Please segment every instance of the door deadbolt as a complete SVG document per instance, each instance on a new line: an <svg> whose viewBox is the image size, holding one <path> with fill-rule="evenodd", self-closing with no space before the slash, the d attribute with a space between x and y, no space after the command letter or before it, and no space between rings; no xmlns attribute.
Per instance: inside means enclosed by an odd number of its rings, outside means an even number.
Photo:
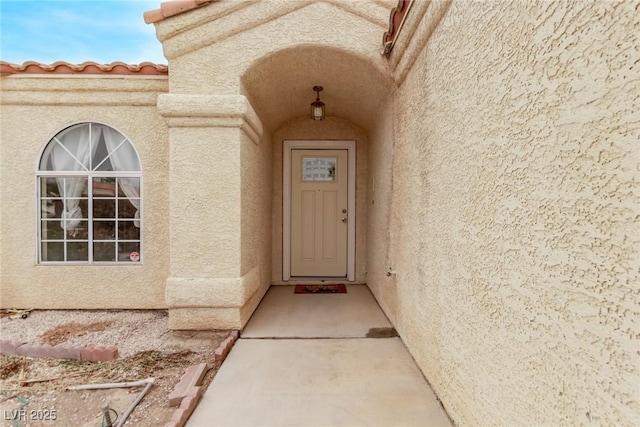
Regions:
<svg viewBox="0 0 640 427"><path fill-rule="evenodd" d="M348 211L346 209L342 209L342 213L344 214Z"/></svg>

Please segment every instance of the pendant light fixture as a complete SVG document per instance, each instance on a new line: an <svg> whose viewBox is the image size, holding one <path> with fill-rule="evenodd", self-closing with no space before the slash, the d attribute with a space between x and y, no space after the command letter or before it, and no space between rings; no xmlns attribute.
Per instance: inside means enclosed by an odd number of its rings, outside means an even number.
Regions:
<svg viewBox="0 0 640 427"><path fill-rule="evenodd" d="M325 119L325 104L321 101L319 97L319 93L323 90L323 86L314 86L313 89L317 95L315 101L311 103L311 120L321 120Z"/></svg>

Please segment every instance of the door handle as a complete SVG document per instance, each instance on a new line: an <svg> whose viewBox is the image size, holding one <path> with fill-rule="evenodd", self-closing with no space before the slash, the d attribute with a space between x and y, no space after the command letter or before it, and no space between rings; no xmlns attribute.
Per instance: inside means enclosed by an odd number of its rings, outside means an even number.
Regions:
<svg viewBox="0 0 640 427"><path fill-rule="evenodd" d="M343 223L346 223L347 222L347 218L345 217L343 217L342 220Z"/></svg>

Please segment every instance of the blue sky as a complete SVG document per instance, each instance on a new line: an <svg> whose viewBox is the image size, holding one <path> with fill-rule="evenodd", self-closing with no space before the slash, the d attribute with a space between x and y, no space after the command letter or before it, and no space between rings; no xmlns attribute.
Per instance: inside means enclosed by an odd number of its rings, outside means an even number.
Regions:
<svg viewBox="0 0 640 427"><path fill-rule="evenodd" d="M18 64L28 61L35 61L48 64L58 61L77 63L92 61L100 63L109 63L117 61L133 64L147 61L157 63L166 64L161 45L155 35L155 26L144 23L143 12L159 8L161 1L133 0L77 0L73 1L53 0L0 0L0 60Z"/></svg>

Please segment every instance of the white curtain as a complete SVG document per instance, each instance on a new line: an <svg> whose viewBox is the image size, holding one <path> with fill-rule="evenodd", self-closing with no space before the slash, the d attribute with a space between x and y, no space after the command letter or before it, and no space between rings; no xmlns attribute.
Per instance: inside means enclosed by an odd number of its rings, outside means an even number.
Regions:
<svg viewBox="0 0 640 427"><path fill-rule="evenodd" d="M104 140L108 151L111 154L109 158L114 171L122 171L131 172L140 170L139 159L133 147L123 135L114 129L104 126L103 131ZM139 178L118 178L120 185L128 199L136 209L134 217L134 225L139 228L140 224L139 218L140 200L140 195Z"/></svg>
<svg viewBox="0 0 640 427"><path fill-rule="evenodd" d="M53 170L58 172L67 171L90 171L90 160L95 152L99 136L99 131L91 130L91 125L87 124L72 128L63 135L57 137L57 141L51 152L51 161ZM65 207L61 216L61 226L64 230L66 221L66 230L75 236L83 217L79 204L79 198L82 194L83 189L87 188L87 177L66 177L56 179L60 194L65 200Z"/></svg>

